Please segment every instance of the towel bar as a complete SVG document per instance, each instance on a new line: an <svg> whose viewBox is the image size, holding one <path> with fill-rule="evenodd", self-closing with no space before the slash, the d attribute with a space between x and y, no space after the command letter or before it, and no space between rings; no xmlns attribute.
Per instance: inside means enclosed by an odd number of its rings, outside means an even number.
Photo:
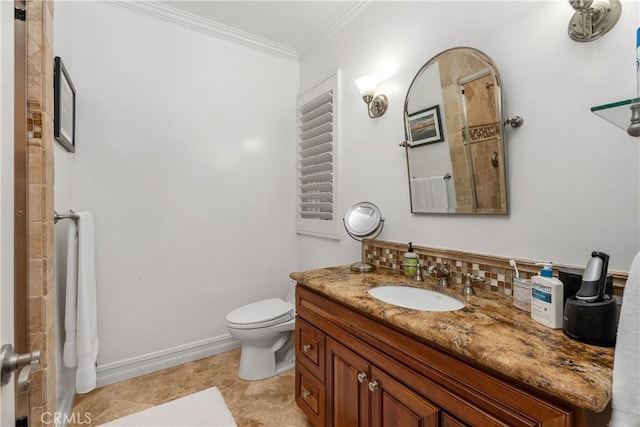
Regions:
<svg viewBox="0 0 640 427"><path fill-rule="evenodd" d="M453 178L451 177L453 176L449 173L447 173L443 176L441 177L446 180ZM416 179L416 177L414 176L410 179Z"/></svg>
<svg viewBox="0 0 640 427"><path fill-rule="evenodd" d="M72 210L71 211L70 209L68 214L60 214L54 211L55 215L54 216L54 223L56 223L60 220L65 219L71 219L75 220L78 219L78 215Z"/></svg>

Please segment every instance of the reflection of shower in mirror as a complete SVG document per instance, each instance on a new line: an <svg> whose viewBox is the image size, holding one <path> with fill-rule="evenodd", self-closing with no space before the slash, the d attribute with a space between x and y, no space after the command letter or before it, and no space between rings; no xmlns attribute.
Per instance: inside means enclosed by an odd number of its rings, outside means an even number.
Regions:
<svg viewBox="0 0 640 427"><path fill-rule="evenodd" d="M404 112L406 141L402 144L406 151L412 213L467 214L508 214L505 135L503 126L507 123L514 127L522 124L522 117L516 116L504 119L502 107L502 86L500 77L492 60L482 52L468 47L459 47L444 51L429 60L419 71L413 80L407 93ZM441 130L440 135L418 138L423 127L429 126L433 127L435 123ZM440 177L450 173L452 179L443 181Z"/></svg>

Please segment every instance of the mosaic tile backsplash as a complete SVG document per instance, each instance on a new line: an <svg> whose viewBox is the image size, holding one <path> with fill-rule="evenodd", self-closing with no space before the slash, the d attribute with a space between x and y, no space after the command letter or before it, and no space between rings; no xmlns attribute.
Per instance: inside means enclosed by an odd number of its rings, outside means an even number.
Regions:
<svg viewBox="0 0 640 427"><path fill-rule="evenodd" d="M508 295L512 295L513 283L515 272L509 263L509 258L504 258L488 255L434 248L413 244L414 251L419 257L419 261L427 268L434 265L442 268L445 264L451 273L449 281L453 284L463 284L463 273L468 273L485 278L485 282L474 286L480 286L487 290L499 292ZM401 243L379 240L365 241L365 255L366 261L379 267L397 270L403 270L403 256L407 249L408 243ZM520 276L526 279L538 274L540 267L530 260L516 260ZM613 275L614 294L621 295L627 278L627 273L610 271L609 274ZM577 268L574 266L554 265L554 273L557 277L558 269L569 268Z"/></svg>

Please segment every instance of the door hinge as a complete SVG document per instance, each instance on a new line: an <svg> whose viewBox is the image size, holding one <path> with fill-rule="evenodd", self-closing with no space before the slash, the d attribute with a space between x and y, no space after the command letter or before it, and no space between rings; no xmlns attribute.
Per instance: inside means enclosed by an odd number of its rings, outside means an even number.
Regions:
<svg viewBox="0 0 640 427"><path fill-rule="evenodd" d="M28 427L28 418L29 417L26 416L16 419L15 426L18 427Z"/></svg>
<svg viewBox="0 0 640 427"><path fill-rule="evenodd" d="M15 12L14 13L14 19L22 21L26 21L26 10L17 8L14 8Z"/></svg>

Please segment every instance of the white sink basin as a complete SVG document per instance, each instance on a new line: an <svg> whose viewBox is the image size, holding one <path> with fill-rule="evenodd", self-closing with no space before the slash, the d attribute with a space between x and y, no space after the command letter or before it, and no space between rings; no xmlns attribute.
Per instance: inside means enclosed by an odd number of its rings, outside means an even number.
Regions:
<svg viewBox="0 0 640 427"><path fill-rule="evenodd" d="M418 310L435 312L454 311L463 308L466 304L462 301L439 292L400 285L382 285L368 290L368 293L377 299L394 305Z"/></svg>

